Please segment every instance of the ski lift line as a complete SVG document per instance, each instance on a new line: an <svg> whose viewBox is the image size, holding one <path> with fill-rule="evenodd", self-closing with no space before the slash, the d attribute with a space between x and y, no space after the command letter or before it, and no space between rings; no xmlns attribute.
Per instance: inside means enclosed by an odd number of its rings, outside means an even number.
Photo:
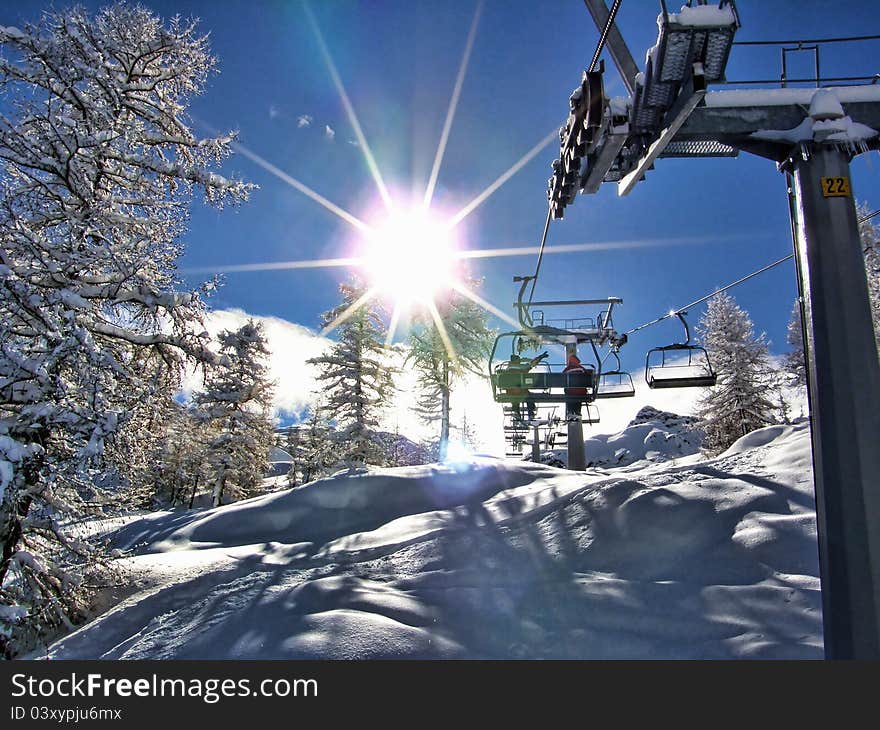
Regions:
<svg viewBox="0 0 880 730"><path fill-rule="evenodd" d="M599 62L599 59L606 43L608 35L614 22L617 13L622 0L614 0L604 27L601 34L589 68L590 73L594 72Z"/></svg>
<svg viewBox="0 0 880 730"><path fill-rule="evenodd" d="M608 297L610 298L598 299L568 300L542 301L532 302L527 306L553 306L576 305L611 304L622 304L623 300L617 297ZM514 303L514 306L521 306L517 303Z"/></svg>
<svg viewBox="0 0 880 730"><path fill-rule="evenodd" d="M723 287L717 289L705 296L688 304L671 311L660 317L630 330L624 333L624 335L629 335L687 311L687 310L704 302L719 294L743 283L773 268L794 258L794 254L790 254Z"/></svg>
<svg viewBox="0 0 880 730"><path fill-rule="evenodd" d="M545 247L548 236L550 223L552 219L552 208L548 203L548 210L539 249L535 272L532 278L528 304L531 305L542 262Z"/></svg>
<svg viewBox="0 0 880 730"><path fill-rule="evenodd" d="M868 35L864 36L841 37L817 39L768 40L738 41L734 41L732 45L755 46L780 45L791 45L833 43L855 42L880 40L880 35Z"/></svg>
<svg viewBox="0 0 880 730"><path fill-rule="evenodd" d="M599 59L607 41L608 35L614 23L615 17L623 0L614 0L595 50L588 70L590 73L594 72L599 62ZM550 223L552 219L552 206L548 204L548 210L541 241L535 272L531 284L529 296L529 304L531 304L540 271L545 247L548 235Z"/></svg>
<svg viewBox="0 0 880 730"><path fill-rule="evenodd" d="M656 319L634 328L627 331L623 335L629 335L670 318L704 302L716 295L741 284L773 268L794 258L794 253L789 255L763 267L734 282L716 290L709 294L684 306L670 312ZM858 223L860 224L870 220L880 214L880 208L858 219Z"/></svg>

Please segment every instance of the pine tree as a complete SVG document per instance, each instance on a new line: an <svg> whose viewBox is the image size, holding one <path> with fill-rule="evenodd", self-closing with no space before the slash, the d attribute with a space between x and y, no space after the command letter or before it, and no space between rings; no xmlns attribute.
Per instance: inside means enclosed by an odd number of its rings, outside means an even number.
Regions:
<svg viewBox="0 0 880 730"><path fill-rule="evenodd" d="M194 395L202 420L215 428L215 433L207 448L207 460L212 489L212 504L216 507L224 503L251 496L256 492L269 468L269 455L274 442L273 405L273 386L268 377L268 368L265 361L269 353L262 324L249 320L236 331L226 330L218 335L220 361L207 370L204 391Z"/></svg>
<svg viewBox="0 0 880 730"><path fill-rule="evenodd" d="M278 444L291 456L291 465L288 471L287 480L289 487L296 487L299 482L298 480L302 474L303 460L305 448L303 433L303 426L301 424L294 426L290 426L285 430L283 438Z"/></svg>
<svg viewBox="0 0 880 730"><path fill-rule="evenodd" d="M702 420L706 436L703 445L705 452L712 454L719 453L745 434L774 422L774 406L767 396L774 376L765 335L755 336L752 323L747 313L739 307L729 295L721 293L709 300L707 309L700 321L698 329L718 376L717 385L709 389L698 405L698 414Z"/></svg>
<svg viewBox="0 0 880 730"><path fill-rule="evenodd" d="M472 451L477 449L479 447L480 443L476 430L468 419L466 411L464 412L462 418L461 425L459 431L461 443L467 448Z"/></svg>
<svg viewBox="0 0 880 730"><path fill-rule="evenodd" d="M795 301L787 327L787 343L792 349L784 356L783 369L791 376L793 384L799 386L806 386L807 382L803 330L801 318L801 307L799 302Z"/></svg>
<svg viewBox="0 0 880 730"><path fill-rule="evenodd" d="M341 304L322 315L322 325L326 327L348 312L349 316L335 329L338 339L326 354L307 360L319 368L318 378L326 399L326 413L336 424L335 440L339 447L338 460L350 464L385 464L384 446L376 437L381 412L386 408L393 396L394 386L392 378L393 370L388 364L384 344L385 326L379 304L374 299L351 311L351 307L366 293L366 288L359 282L340 284Z"/></svg>
<svg viewBox="0 0 880 730"><path fill-rule="evenodd" d="M245 200L250 187L212 173L210 167L228 154L231 138L198 139L186 125L189 100L201 92L216 63L194 25L175 19L166 26L144 7L119 2L91 16L79 7L44 13L38 25L0 28L0 88L5 116L0 117L0 474L0 606L27 605L27 617L11 628L0 619L0 652L13 653L10 631L24 636L23 623L42 635L84 614L89 595L81 575L100 564L92 545L65 534L64 517L81 513L115 467L105 450L137 416L135 406L149 394L161 362L171 371L159 388L175 381L184 357L210 357L196 333L203 308L197 294L176 292L176 263L193 190L199 188L210 203Z"/></svg>
<svg viewBox="0 0 880 730"><path fill-rule="evenodd" d="M880 231L872 220L865 220L858 225L863 249L870 302L878 352L880 358ZM869 207L865 203L861 203L857 210L859 218L866 218L870 213Z"/></svg>
<svg viewBox="0 0 880 730"><path fill-rule="evenodd" d="M880 357L880 233L875 225L869 220L864 220L859 224L860 236L863 249L869 297L878 352ZM787 330L787 342L792 349L786 354L783 363L784 370L791 375L794 385L805 386L807 383L804 342L800 307L797 300L793 307ZM857 207L858 218L866 218L869 214L869 208L864 202Z"/></svg>
<svg viewBox="0 0 880 730"><path fill-rule="evenodd" d="M194 408L175 403L163 418L162 440L160 450L154 462L154 497L160 506L183 506L192 507L199 487L204 485L207 456L207 431Z"/></svg>
<svg viewBox="0 0 880 730"><path fill-rule="evenodd" d="M302 470L302 483L307 483L323 476L327 468L336 463L334 438L331 426L327 418L326 405L323 397L319 397L312 406L304 426L303 441Z"/></svg>
<svg viewBox="0 0 880 730"><path fill-rule="evenodd" d="M438 459L445 459L450 436L452 407L451 396L455 384L468 373L485 377L486 362L495 333L488 327L486 313L481 307L457 292L452 292L447 300L438 306L443 331L428 313L420 312L416 314L410 334L407 361L413 364L419 376L420 394L416 409L426 423L439 422L440 428L437 449ZM472 280L468 285L472 290L480 285ZM444 342L444 331L449 343Z"/></svg>

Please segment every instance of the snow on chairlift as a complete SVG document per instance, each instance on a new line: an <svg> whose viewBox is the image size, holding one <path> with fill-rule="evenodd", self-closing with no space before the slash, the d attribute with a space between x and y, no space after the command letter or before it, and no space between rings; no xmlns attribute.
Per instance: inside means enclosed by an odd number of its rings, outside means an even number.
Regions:
<svg viewBox="0 0 880 730"><path fill-rule="evenodd" d="M618 353L612 349L611 354L615 357L617 365L615 370L603 371L600 375L598 380L596 398L603 399L630 397L635 396L635 387L630 373L622 370Z"/></svg>
<svg viewBox="0 0 880 730"><path fill-rule="evenodd" d="M685 318L686 312L674 312L684 327L686 338L684 343L675 343L649 350L646 356L645 379L651 389L691 387L710 387L716 384L717 376L712 368L708 353L703 347L690 344L690 332Z"/></svg>

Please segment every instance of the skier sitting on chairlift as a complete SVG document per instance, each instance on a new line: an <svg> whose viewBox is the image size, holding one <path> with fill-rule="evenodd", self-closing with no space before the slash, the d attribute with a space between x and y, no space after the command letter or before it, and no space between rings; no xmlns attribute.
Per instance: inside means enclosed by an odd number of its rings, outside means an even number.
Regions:
<svg viewBox="0 0 880 730"><path fill-rule="evenodd" d="M518 354L512 354L508 363L504 370L511 372L517 372L528 373L544 359L548 356L547 351L535 357L528 360L523 360ZM536 411L535 402L528 400L527 405L528 421L535 421ZM525 388L507 388L504 393L515 395L527 395L529 391ZM522 420L522 414L520 406L520 402L513 402L511 405L516 420Z"/></svg>
<svg viewBox="0 0 880 730"><path fill-rule="evenodd" d="M566 367L561 371L564 373L590 373L591 371L584 367L575 353L569 355ZM564 389L565 395L587 396L587 389L580 387L568 387Z"/></svg>

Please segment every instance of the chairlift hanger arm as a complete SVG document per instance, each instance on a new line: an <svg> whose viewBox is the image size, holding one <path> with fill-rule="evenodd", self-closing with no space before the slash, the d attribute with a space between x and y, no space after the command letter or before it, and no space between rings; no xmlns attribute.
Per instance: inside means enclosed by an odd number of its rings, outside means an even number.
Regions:
<svg viewBox="0 0 880 730"><path fill-rule="evenodd" d="M599 39L588 70L591 74L595 72L602 52L606 43L610 43L611 56L617 65L629 93L632 94L635 88L635 79L638 69L614 21L622 0L615 0L610 11L603 0L585 0L585 4L592 15L597 26L602 28ZM529 297L529 304L532 301L541 267L549 230L550 223L553 218L553 202L548 200L548 209ZM571 140L577 131L572 125L565 147L569 147Z"/></svg>

